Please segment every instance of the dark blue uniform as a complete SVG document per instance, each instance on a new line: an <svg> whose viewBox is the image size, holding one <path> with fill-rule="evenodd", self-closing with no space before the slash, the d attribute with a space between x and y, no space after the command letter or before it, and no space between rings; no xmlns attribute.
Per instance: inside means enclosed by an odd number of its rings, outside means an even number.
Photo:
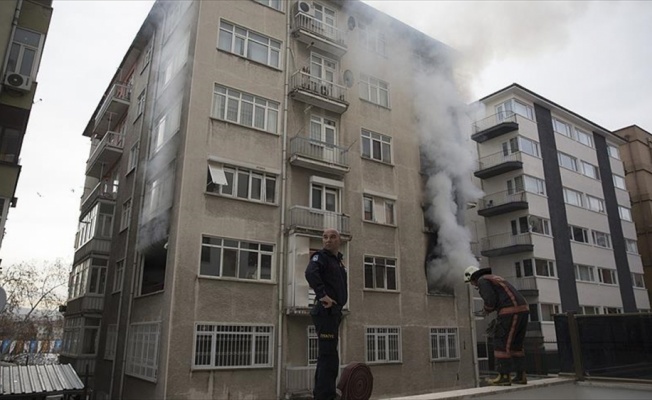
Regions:
<svg viewBox="0 0 652 400"><path fill-rule="evenodd" d="M315 378L315 385L313 393L315 400L330 400L336 397L336 381L339 370L338 341L339 326L342 318L342 309L348 300L347 275L346 270L342 262L342 253L335 255L325 248L314 253L305 271L305 276L310 286L316 292L316 301L311 311L311 316L318 336L319 350ZM327 295L337 303L326 309L319 300Z"/></svg>

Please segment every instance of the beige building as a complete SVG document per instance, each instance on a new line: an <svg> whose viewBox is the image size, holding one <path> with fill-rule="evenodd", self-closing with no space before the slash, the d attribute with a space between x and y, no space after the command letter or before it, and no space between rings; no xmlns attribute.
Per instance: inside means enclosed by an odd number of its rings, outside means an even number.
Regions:
<svg viewBox="0 0 652 400"><path fill-rule="evenodd" d="M0 3L0 92L0 247L5 233L5 225L10 207L16 207L18 200L15 195L21 168L19 157L37 86L36 79L52 13L52 0L5 0Z"/></svg>
<svg viewBox="0 0 652 400"><path fill-rule="evenodd" d="M321 247L321 231L326 227L338 227L346 241L342 248L349 271L349 301L342 327L340 349L342 366L355 361L369 364L374 375L374 397L414 394L474 385L476 379L467 287L462 282L463 264L450 281L426 278L426 260L446 256L446 251L432 251L438 235L424 225L423 208L429 204L422 185L429 179L421 160L434 157L421 144L426 121L451 97L432 89L430 76L450 80L449 48L359 1L307 1L241 0L233 1L157 2L139 31L83 133L91 142L64 328L63 362L71 362L82 376L87 372L98 399L137 398L280 398L311 390L318 346L308 313L313 298L303 275L311 253ZM461 182L457 181L450 198L464 199Z"/></svg>
<svg viewBox="0 0 652 400"><path fill-rule="evenodd" d="M649 290L652 286L652 198L650 192L652 188L652 170L651 133L637 126L633 125L613 132L618 136L624 139L626 143L619 146L619 153L624 165L626 186L630 194L632 214L637 229L638 249L641 256L644 272L643 279L639 278L635 284L642 288L646 288L652 302L652 295Z"/></svg>

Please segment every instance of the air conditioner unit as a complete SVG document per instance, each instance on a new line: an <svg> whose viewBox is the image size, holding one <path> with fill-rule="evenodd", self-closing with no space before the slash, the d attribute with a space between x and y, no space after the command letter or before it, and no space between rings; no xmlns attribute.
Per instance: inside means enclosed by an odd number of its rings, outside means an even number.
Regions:
<svg viewBox="0 0 652 400"><path fill-rule="evenodd" d="M297 4L297 12L308 14L311 12L311 8L312 8L310 3L306 1L298 1Z"/></svg>
<svg viewBox="0 0 652 400"><path fill-rule="evenodd" d="M7 87L20 91L26 91L26 92L31 90L31 80L29 76L22 75L17 73L10 72L6 75L3 83Z"/></svg>

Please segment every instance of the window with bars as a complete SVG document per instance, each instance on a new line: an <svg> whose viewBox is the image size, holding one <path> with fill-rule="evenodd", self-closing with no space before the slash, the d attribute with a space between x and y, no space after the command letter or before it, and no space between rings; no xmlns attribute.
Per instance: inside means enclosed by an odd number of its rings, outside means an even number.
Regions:
<svg viewBox="0 0 652 400"><path fill-rule="evenodd" d="M307 346L307 353L308 357L307 362L308 365L316 365L318 356L318 338L315 327L312 325L307 328L307 337L308 341Z"/></svg>
<svg viewBox="0 0 652 400"><path fill-rule="evenodd" d="M107 327L105 352L104 358L108 360L113 360L115 359L117 344L117 324L112 324Z"/></svg>
<svg viewBox="0 0 652 400"><path fill-rule="evenodd" d="M158 352L160 333L160 325L157 321L156 323L139 323L130 325L129 333L127 343L126 374L134 376L151 381L156 381L158 364Z"/></svg>
<svg viewBox="0 0 652 400"><path fill-rule="evenodd" d="M203 236L201 250L200 276L224 277L249 280L272 281L272 267L274 256L274 245Z"/></svg>
<svg viewBox="0 0 652 400"><path fill-rule="evenodd" d="M362 157L388 163L392 163L391 148L391 137L386 135L381 134L362 129L361 134Z"/></svg>
<svg viewBox="0 0 652 400"><path fill-rule="evenodd" d="M459 359L458 338L458 328L450 327L434 327L430 329L430 338L431 360L434 361Z"/></svg>
<svg viewBox="0 0 652 400"><path fill-rule="evenodd" d="M226 87L221 85L215 84L214 91L212 117L241 125L258 129L273 133L277 133L279 107L279 103L257 96Z"/></svg>
<svg viewBox="0 0 652 400"><path fill-rule="evenodd" d="M207 175L207 191L225 196L233 197L258 202L275 204L276 200L276 186L277 176L273 174L259 172L239 167L222 165L214 163L209 163Z"/></svg>
<svg viewBox="0 0 652 400"><path fill-rule="evenodd" d="M366 362L371 363L396 363L402 361L401 338L401 331L400 327L367 327L365 335L366 345Z"/></svg>
<svg viewBox="0 0 652 400"><path fill-rule="evenodd" d="M360 98L370 102L384 107L389 108L389 86L387 82L378 79L365 74L360 74L360 80L359 84Z"/></svg>
<svg viewBox="0 0 652 400"><path fill-rule="evenodd" d="M244 368L273 367L273 340L274 330L273 326L262 325L258 326L246 325L197 324L195 328L195 342L193 367L197 369L221 369Z"/></svg>
<svg viewBox="0 0 652 400"><path fill-rule="evenodd" d="M395 259L380 257L364 256L364 267L365 289L374 289L397 290L397 284L396 261Z"/></svg>
<svg viewBox="0 0 652 400"><path fill-rule="evenodd" d="M220 49L275 68L280 68L281 42L243 27L221 20L220 25L218 47Z"/></svg>

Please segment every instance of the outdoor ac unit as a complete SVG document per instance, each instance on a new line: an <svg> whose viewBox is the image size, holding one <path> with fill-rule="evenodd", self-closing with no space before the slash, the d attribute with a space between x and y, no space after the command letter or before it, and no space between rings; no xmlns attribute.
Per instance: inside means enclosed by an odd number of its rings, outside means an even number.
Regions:
<svg viewBox="0 0 652 400"><path fill-rule="evenodd" d="M299 12L309 14L311 11L311 6L309 2L305 1L298 1L297 6L297 12Z"/></svg>
<svg viewBox="0 0 652 400"><path fill-rule="evenodd" d="M5 86L19 91L29 91L31 88L31 80L29 76L22 75L17 73L8 73L5 77L4 82L3 82Z"/></svg>

